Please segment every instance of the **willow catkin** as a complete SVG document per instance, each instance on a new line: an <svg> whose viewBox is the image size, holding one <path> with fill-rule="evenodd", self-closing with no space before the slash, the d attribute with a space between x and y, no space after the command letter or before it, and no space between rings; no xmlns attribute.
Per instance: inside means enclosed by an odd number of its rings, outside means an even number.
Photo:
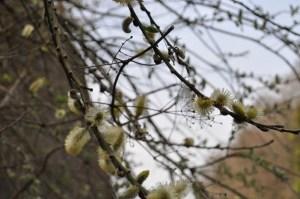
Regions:
<svg viewBox="0 0 300 199"><path fill-rule="evenodd" d="M65 141L65 149L68 154L75 156L79 154L82 150L83 148L90 139L91 138L87 130L84 128L77 126L75 126L69 133L66 138Z"/></svg>

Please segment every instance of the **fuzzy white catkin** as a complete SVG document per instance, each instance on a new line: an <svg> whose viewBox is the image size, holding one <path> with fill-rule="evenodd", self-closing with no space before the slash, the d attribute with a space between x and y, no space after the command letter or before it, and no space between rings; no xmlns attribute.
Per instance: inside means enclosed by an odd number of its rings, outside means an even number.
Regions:
<svg viewBox="0 0 300 199"><path fill-rule="evenodd" d="M103 150L99 147L97 151L98 155L98 163L101 169L104 171L113 175L116 173L116 170L110 159L108 154Z"/></svg>
<svg viewBox="0 0 300 199"><path fill-rule="evenodd" d="M161 186L159 187L158 188L151 191L149 193L147 196L147 199L172 199L172 196L170 190L167 189L167 187Z"/></svg>
<svg viewBox="0 0 300 199"><path fill-rule="evenodd" d="M103 132L103 136L105 141L112 146L112 148L114 152L115 157L120 161L122 160L123 150L124 150L125 136L123 129L119 127L115 127L111 126L112 127L107 127ZM97 153L98 151L98 163L101 169L108 173L112 174L113 176L116 172L116 170L110 159L108 154L103 150L99 147Z"/></svg>
<svg viewBox="0 0 300 199"><path fill-rule="evenodd" d="M170 189L172 190L174 196L178 198L181 198L185 196L187 192L188 182L184 180L180 180L176 181L170 185Z"/></svg>
<svg viewBox="0 0 300 199"><path fill-rule="evenodd" d="M65 149L68 154L75 156L79 154L82 150L83 148L90 139L91 138L87 130L86 129L81 127L75 126L69 133L66 138L65 141Z"/></svg>
<svg viewBox="0 0 300 199"><path fill-rule="evenodd" d="M113 146L114 150L118 153L122 153L125 141L125 135L123 129L119 127L108 127L104 132L104 134L103 135L106 142Z"/></svg>
<svg viewBox="0 0 300 199"><path fill-rule="evenodd" d="M186 196L188 184L187 181L183 180L179 180L170 184L162 185L159 186L155 189L151 191L150 192L147 197L147 199L181 199Z"/></svg>

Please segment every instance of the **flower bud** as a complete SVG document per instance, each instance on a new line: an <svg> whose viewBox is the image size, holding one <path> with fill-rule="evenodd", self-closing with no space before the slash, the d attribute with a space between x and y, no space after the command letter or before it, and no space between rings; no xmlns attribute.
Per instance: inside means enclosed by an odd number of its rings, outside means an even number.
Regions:
<svg viewBox="0 0 300 199"><path fill-rule="evenodd" d="M185 138L183 142L184 146L189 147L193 146L194 144L194 139L192 138L188 137L186 138Z"/></svg>
<svg viewBox="0 0 300 199"><path fill-rule="evenodd" d="M183 59L185 59L185 52L181 49L177 47L175 47L175 51L176 55Z"/></svg>
<svg viewBox="0 0 300 199"><path fill-rule="evenodd" d="M71 92L68 92L68 98L67 102L69 110L74 113L78 115L80 114L80 105L78 101L76 100L78 99L76 99L71 96Z"/></svg>
<svg viewBox="0 0 300 199"><path fill-rule="evenodd" d="M106 115L104 111L97 107L89 107L86 112L85 116L85 120L97 126L103 123L105 119L105 118Z"/></svg>
<svg viewBox="0 0 300 199"><path fill-rule="evenodd" d="M138 96L135 101L135 106L136 108L135 113L135 117L137 118L143 114L145 110L146 100L146 96L142 95L143 96Z"/></svg>
<svg viewBox="0 0 300 199"><path fill-rule="evenodd" d="M149 170L145 170L141 172L137 175L136 179L139 184L141 184L146 180L149 175Z"/></svg>
<svg viewBox="0 0 300 199"><path fill-rule="evenodd" d="M37 78L34 82L32 82L29 88L30 91L34 94L36 94L40 89L46 85L47 81L45 77L41 77Z"/></svg>
<svg viewBox="0 0 300 199"><path fill-rule="evenodd" d="M144 27L145 31L153 33L158 33L159 32L157 28L155 26L151 25L147 26Z"/></svg>
<svg viewBox="0 0 300 199"><path fill-rule="evenodd" d="M234 101L231 106L234 113L235 113L239 116L241 117L245 117L246 116L245 113L245 109L244 105L240 102L238 101Z"/></svg>

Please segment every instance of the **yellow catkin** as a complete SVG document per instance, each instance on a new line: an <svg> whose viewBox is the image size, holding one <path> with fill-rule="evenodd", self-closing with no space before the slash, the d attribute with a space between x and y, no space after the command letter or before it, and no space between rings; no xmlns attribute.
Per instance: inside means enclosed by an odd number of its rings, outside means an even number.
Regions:
<svg viewBox="0 0 300 199"><path fill-rule="evenodd" d="M258 112L256 108L252 106L248 107L246 112L247 118L251 120L256 118L258 116Z"/></svg>
<svg viewBox="0 0 300 199"><path fill-rule="evenodd" d="M121 127L117 127L111 126L113 127L108 127L103 133L104 138L106 142L112 146L115 151L118 151L122 149L122 146L124 146L125 136L123 129Z"/></svg>
<svg viewBox="0 0 300 199"><path fill-rule="evenodd" d="M246 116L245 113L245 109L244 105L240 102L238 101L234 101L231 105L233 112L237 114L237 115L241 117L245 117Z"/></svg>
<svg viewBox="0 0 300 199"><path fill-rule="evenodd" d="M75 156L79 154L82 150L83 148L90 139L90 136L86 129L81 127L75 126L69 133L66 138L65 141L65 149L68 154Z"/></svg>
<svg viewBox="0 0 300 199"><path fill-rule="evenodd" d="M197 112L202 115L205 116L209 115L213 110L213 104L214 102L210 99L198 97L194 100L194 105L196 112Z"/></svg>
<svg viewBox="0 0 300 199"><path fill-rule="evenodd" d="M170 184L162 185L158 186L157 188L153 190L148 194L147 199L176 199L183 198L187 193L188 182L185 180L179 180Z"/></svg>
<svg viewBox="0 0 300 199"><path fill-rule="evenodd" d="M165 187L161 186L157 188L150 192L149 193L147 197L147 199L172 199L172 194L171 196L170 190L169 190Z"/></svg>
<svg viewBox="0 0 300 199"><path fill-rule="evenodd" d="M229 102L230 104L231 99L229 91L228 91L224 89L220 90L221 89L218 89L214 90L214 91L211 96L211 99L214 100L214 103L219 106L228 106Z"/></svg>
<svg viewBox="0 0 300 199"><path fill-rule="evenodd" d="M116 173L116 169L112 163L110 159L108 154L100 148L98 148L98 163L100 168L104 171L113 175L117 174Z"/></svg>

